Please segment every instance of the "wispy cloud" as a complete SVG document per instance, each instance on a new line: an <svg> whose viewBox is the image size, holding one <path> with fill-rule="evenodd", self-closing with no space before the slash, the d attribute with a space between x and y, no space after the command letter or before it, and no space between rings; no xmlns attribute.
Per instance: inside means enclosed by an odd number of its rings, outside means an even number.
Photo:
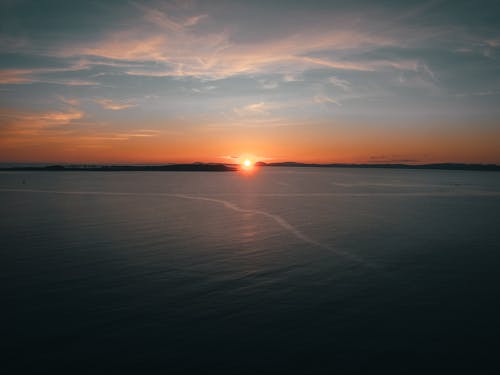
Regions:
<svg viewBox="0 0 500 375"><path fill-rule="evenodd" d="M52 112L44 113L30 117L26 117L26 119L30 119L46 121L50 123L61 124L65 124L74 120L81 119L85 114L81 111L77 110L73 110L68 112Z"/></svg>
<svg viewBox="0 0 500 375"><path fill-rule="evenodd" d="M342 79L339 78L335 76L332 76L328 78L328 82L334 86L339 88L347 92L351 91L351 84L348 80Z"/></svg>
<svg viewBox="0 0 500 375"><path fill-rule="evenodd" d="M64 125L74 120L82 119L84 115L83 111L74 109L66 112L58 111L41 112L37 113L29 112L12 111L8 110L1 113L0 117L4 120L15 120L16 122L28 125L39 125L43 126L52 125Z"/></svg>
<svg viewBox="0 0 500 375"><path fill-rule="evenodd" d="M20 112L11 114L7 113L4 117L9 117L23 122L27 124L48 125L65 125L75 120L78 120L83 118L85 114L83 111L75 109L66 112L60 111L52 111L36 113L30 113Z"/></svg>
<svg viewBox="0 0 500 375"><path fill-rule="evenodd" d="M143 14L144 19L149 22L163 29L170 31L178 32L185 29L196 25L208 16L207 14L202 14L186 17L180 17L176 19L172 17L167 13L158 9L135 2L131 3L140 10Z"/></svg>
<svg viewBox="0 0 500 375"><path fill-rule="evenodd" d="M454 95L457 97L461 97L480 96L487 96L500 95L500 90L487 90L485 91L479 91L464 93L458 93Z"/></svg>
<svg viewBox="0 0 500 375"><path fill-rule="evenodd" d="M235 42L234 32L229 29L215 30L202 33L196 31L196 26L211 16L204 14L180 17L175 17L163 10L134 3L144 22L141 26L137 25L128 30L118 30L108 34L105 38L96 42L70 46L59 51L60 56L94 56L117 61L153 61L159 63L156 69L127 69L126 74L159 77L181 77L192 76L210 79L218 79L240 74L247 74L269 72L284 72L285 77L292 77L307 69L322 67L341 70L372 71L390 66L395 69L414 69L414 63L402 61L353 61L348 58L334 60L311 56L315 51L338 50L342 51L393 45L397 45L401 42L393 36L370 33L370 29L339 27L331 31L328 27L302 28L285 37L240 43Z"/></svg>
<svg viewBox="0 0 500 375"><path fill-rule="evenodd" d="M260 79L259 82L261 88L266 90L270 90L275 89L279 86L277 81L273 80Z"/></svg>
<svg viewBox="0 0 500 375"><path fill-rule="evenodd" d="M496 39L491 39L485 40L485 43L490 46L495 47L496 47L500 46L500 38L494 38Z"/></svg>
<svg viewBox="0 0 500 375"><path fill-rule="evenodd" d="M49 78L42 76L47 73L53 73L75 71L79 69L67 68L40 68L36 69L8 69L0 70L0 84L21 84L44 83L67 86L96 86L100 84L94 81L66 78Z"/></svg>
<svg viewBox="0 0 500 375"><path fill-rule="evenodd" d="M66 126L74 122L82 119L86 115L83 111L75 109L68 111L64 111L28 112L24 111L4 109L0 111L0 132L5 139L32 137L55 132L62 133L66 132Z"/></svg>
<svg viewBox="0 0 500 375"><path fill-rule="evenodd" d="M137 104L132 102L119 102L108 99L96 99L95 102L101 105L103 108L114 111L121 110L137 106Z"/></svg>
<svg viewBox="0 0 500 375"><path fill-rule="evenodd" d="M72 98L68 98L61 96L58 97L60 101L70 106L71 106L75 107L80 105L80 100Z"/></svg>
<svg viewBox="0 0 500 375"><path fill-rule="evenodd" d="M234 111L237 115L244 116L249 114L254 115L256 114L261 115L270 113L268 112L269 106L265 104L267 103L261 102L257 103L249 104L247 105L239 108L235 108Z"/></svg>
<svg viewBox="0 0 500 375"><path fill-rule="evenodd" d="M133 132L124 132L114 133L113 135L113 139L118 140L127 140L133 138L145 138L157 136L161 133L158 130L140 129Z"/></svg>
<svg viewBox="0 0 500 375"><path fill-rule="evenodd" d="M341 106L341 103L337 100L328 96L324 95L316 95L313 99L314 102L318 104L334 104L337 106Z"/></svg>
<svg viewBox="0 0 500 375"><path fill-rule="evenodd" d="M286 108L295 105L296 103L269 102L262 102L253 103L249 104L239 107L234 108L233 111L235 114L241 117L252 117L259 116L270 115L273 111Z"/></svg>
<svg viewBox="0 0 500 375"><path fill-rule="evenodd" d="M129 131L119 131L111 129L105 124L98 124L94 122L84 122L85 113L81 110L32 112L9 110L0 110L0 146L10 148L19 146L26 147L30 145L51 144L57 144L61 146L67 146L76 149L81 148L95 148L110 147L113 143L153 137L160 135L161 131L152 129L137 129Z"/></svg>
<svg viewBox="0 0 500 375"><path fill-rule="evenodd" d="M303 80L301 73L296 72L294 73L288 73L284 74L282 79L284 83L285 82L299 82Z"/></svg>
<svg viewBox="0 0 500 375"><path fill-rule="evenodd" d="M32 70L16 69L6 69L4 70L0 70L0 84L19 84L35 82L31 75L33 72Z"/></svg>
<svg viewBox="0 0 500 375"><path fill-rule="evenodd" d="M238 34L244 31L218 24L216 18L206 12L197 13L194 8L162 4L155 7L132 1L133 10L138 14L126 27L112 28L95 40L61 45L43 52L48 55L80 60L80 68L85 69L99 64L118 68L118 73L134 76L157 77L194 77L214 80L240 75L279 73L283 75L285 81L294 81L301 73L310 69L325 69L370 72L389 69L412 71L418 69L418 59L399 58L375 59L357 59L358 52L391 46L407 47L410 40L414 43L421 38L428 38L431 32L424 28L416 29L396 22L389 28L380 28L380 19L376 22L367 17L359 19L350 13L345 19L327 22L321 21L314 25L299 24L289 33L283 35L258 39L249 38L242 41ZM11 72L2 78L6 82L28 83L33 81L29 74ZM433 8L434 1L410 10L408 14L399 15L404 19ZM261 83L264 90L276 88L277 81ZM490 45L495 45L497 38L486 41ZM210 26L199 30L206 24Z"/></svg>

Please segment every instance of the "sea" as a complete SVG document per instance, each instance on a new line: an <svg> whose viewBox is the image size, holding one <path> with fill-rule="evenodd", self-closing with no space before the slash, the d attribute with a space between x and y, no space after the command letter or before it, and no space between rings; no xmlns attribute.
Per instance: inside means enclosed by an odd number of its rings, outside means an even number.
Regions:
<svg viewBox="0 0 500 375"><path fill-rule="evenodd" d="M500 373L500 172L346 168L299 168L265 167L247 172L58 172L40 171L0 172L0 370L4 374L122 374L126 373L193 374L396 374Z"/></svg>

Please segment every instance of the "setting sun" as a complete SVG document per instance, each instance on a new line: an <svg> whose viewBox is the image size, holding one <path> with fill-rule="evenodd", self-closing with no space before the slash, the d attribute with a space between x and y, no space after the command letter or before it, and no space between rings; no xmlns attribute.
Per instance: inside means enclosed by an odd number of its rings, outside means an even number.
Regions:
<svg viewBox="0 0 500 375"><path fill-rule="evenodd" d="M244 157L240 159L240 169L243 173L248 174L252 174L255 170L254 166L254 162L248 157Z"/></svg>

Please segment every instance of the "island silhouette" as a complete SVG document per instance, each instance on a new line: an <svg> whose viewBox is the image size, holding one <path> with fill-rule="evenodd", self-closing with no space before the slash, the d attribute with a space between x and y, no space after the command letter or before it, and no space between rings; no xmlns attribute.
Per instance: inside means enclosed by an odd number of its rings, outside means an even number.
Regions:
<svg viewBox="0 0 500 375"><path fill-rule="evenodd" d="M74 171L92 171L107 172L130 171L188 171L219 172L233 171L238 170L236 166L227 165L218 163L198 163L185 164L146 165L59 165L15 166L0 168L0 171Z"/></svg>
<svg viewBox="0 0 500 375"><path fill-rule="evenodd" d="M260 161L255 164L256 166L281 167L309 167L332 168L374 168L378 169L382 168L403 169L426 169L449 170L473 170L496 171L500 171L500 165L492 164L480 164L458 163L442 163L420 164L383 163L363 163L359 164L335 163L317 164L319 163L303 163L290 161L286 162L267 163Z"/></svg>

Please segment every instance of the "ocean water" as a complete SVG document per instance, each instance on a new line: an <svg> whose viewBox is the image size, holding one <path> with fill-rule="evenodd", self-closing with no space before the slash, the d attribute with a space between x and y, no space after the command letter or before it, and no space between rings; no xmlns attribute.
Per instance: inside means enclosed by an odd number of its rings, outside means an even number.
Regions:
<svg viewBox="0 0 500 375"><path fill-rule="evenodd" d="M252 374L273 373L327 374L338 373L498 373L497 355L500 344L500 172L297 168L265 168L252 174L200 172L0 172L0 219L1 365L9 374L20 373L177 373Z"/></svg>

